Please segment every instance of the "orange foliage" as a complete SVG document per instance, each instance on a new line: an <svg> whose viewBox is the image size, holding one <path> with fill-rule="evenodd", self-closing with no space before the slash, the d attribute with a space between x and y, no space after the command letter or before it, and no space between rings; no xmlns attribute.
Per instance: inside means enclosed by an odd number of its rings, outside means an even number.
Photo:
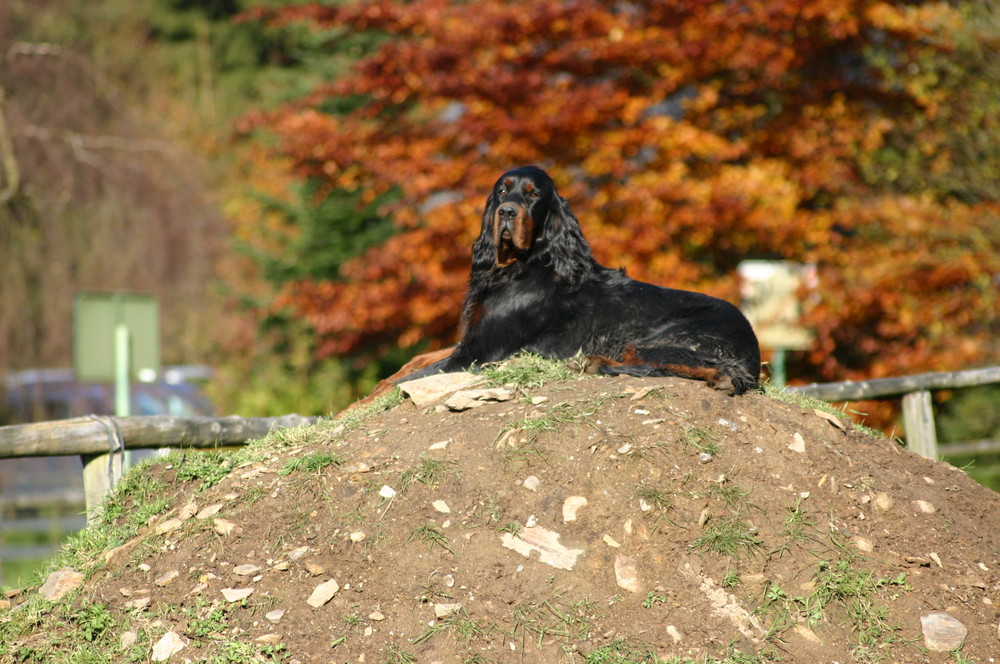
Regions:
<svg viewBox="0 0 1000 664"><path fill-rule="evenodd" d="M571 204L601 263L626 266L633 277L673 287L697 289L738 301L735 267L742 259L763 258L816 262L822 287L807 318L817 340L792 370L813 381L958 368L998 356L996 287L1000 268L997 200L961 202L938 193L904 194L864 179L858 161L880 149L909 113L929 113L943 100L930 89L886 84L867 54L882 49L905 71L919 44L949 51L942 27L961 25L961 16L946 4L856 0L795 0L631 2L380 0L341 7L308 5L259 16L273 22L304 21L341 33L373 29L391 36L352 73L273 115L255 119L278 135L297 176L319 179L332 188L401 193L386 209L400 233L345 265L337 279L291 283L275 303L310 321L321 341L320 354L359 354L430 339L436 346L454 342L459 308L485 194L498 174L513 166L534 163L547 168ZM320 111L325 100L348 97L365 100L352 112L336 115Z"/></svg>

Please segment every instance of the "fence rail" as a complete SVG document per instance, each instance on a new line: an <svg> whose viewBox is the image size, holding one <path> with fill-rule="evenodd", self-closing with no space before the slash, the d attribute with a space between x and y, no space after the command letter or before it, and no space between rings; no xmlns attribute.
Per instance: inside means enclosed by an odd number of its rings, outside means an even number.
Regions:
<svg viewBox="0 0 1000 664"><path fill-rule="evenodd" d="M977 386L1000 383L1000 366L979 369L950 372L936 372L892 378L805 385L786 388L789 392L811 396L829 401L844 401L891 398L901 396L907 445L912 450L928 458L939 458L940 452L937 441L931 395L931 391ZM947 452L956 454L969 452L955 452L956 445L950 445L945 448ZM970 444L963 443L958 445L965 446Z"/></svg>
<svg viewBox="0 0 1000 664"><path fill-rule="evenodd" d="M271 430L305 425L315 422L317 418L289 415L275 418L207 417L180 417L165 415L123 417L91 416L44 422L0 427L0 459L7 458L78 455L83 458L86 505L88 516L99 505L121 471L120 454L116 465L114 455L127 450L175 447L205 449L241 445L250 440L265 437Z"/></svg>

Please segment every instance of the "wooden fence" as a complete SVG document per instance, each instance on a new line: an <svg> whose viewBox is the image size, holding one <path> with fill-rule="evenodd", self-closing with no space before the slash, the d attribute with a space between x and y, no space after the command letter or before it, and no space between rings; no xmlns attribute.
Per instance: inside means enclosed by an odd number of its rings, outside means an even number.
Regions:
<svg viewBox="0 0 1000 664"><path fill-rule="evenodd" d="M907 446L914 451L928 458L940 458L940 453L968 454L970 450L977 452L1000 452L1000 441L981 441L938 447L931 396L932 391L1000 383L1000 366L980 369L952 372L929 373L893 378L806 385L787 388L789 392L812 396L831 402L902 397L904 424Z"/></svg>
<svg viewBox="0 0 1000 664"><path fill-rule="evenodd" d="M164 415L126 417L92 416L29 424L0 427L0 458L13 458L80 455L84 462L84 488L87 513L92 514L121 472L122 453L128 450L165 448L169 447L205 449L243 445L246 441L264 437L272 430L314 423L317 418L290 415L274 418L208 417L180 417Z"/></svg>

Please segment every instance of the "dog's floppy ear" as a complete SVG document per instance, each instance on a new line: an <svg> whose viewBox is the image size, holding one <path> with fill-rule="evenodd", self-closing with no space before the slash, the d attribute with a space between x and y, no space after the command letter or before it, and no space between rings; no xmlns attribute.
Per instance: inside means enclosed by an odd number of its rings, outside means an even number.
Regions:
<svg viewBox="0 0 1000 664"><path fill-rule="evenodd" d="M481 232L473 247L473 251L471 271L473 275L490 271L495 267L496 259L496 249L492 225L498 203L497 197L494 190L487 199L482 218Z"/></svg>
<svg viewBox="0 0 1000 664"><path fill-rule="evenodd" d="M571 285L579 285L597 266L591 250L567 201L554 191L551 200L549 212L531 255L531 260L541 260L554 270L559 281Z"/></svg>

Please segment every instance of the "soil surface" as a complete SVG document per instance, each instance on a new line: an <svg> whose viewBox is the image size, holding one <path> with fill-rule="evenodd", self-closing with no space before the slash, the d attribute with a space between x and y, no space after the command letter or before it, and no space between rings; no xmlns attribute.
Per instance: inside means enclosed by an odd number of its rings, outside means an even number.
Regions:
<svg viewBox="0 0 1000 664"><path fill-rule="evenodd" d="M439 403L418 407L409 399L348 427L334 423L269 438L252 461L237 462L223 478L192 477L178 458L143 470L168 503L135 537L98 559L72 603L107 606L117 630L105 652L109 662L144 661L167 648L170 662L565 663L692 661L829 663L834 662L993 662L1000 658L1000 498L948 464L926 460L892 442L855 431L848 421L757 393L730 398L696 382L677 379L588 376L513 391L515 398L453 413ZM36 632L21 637L22 652L42 652L68 624L43 617ZM924 633L934 614L959 641L943 645ZM12 598L14 607L34 592L31 588Z"/></svg>

